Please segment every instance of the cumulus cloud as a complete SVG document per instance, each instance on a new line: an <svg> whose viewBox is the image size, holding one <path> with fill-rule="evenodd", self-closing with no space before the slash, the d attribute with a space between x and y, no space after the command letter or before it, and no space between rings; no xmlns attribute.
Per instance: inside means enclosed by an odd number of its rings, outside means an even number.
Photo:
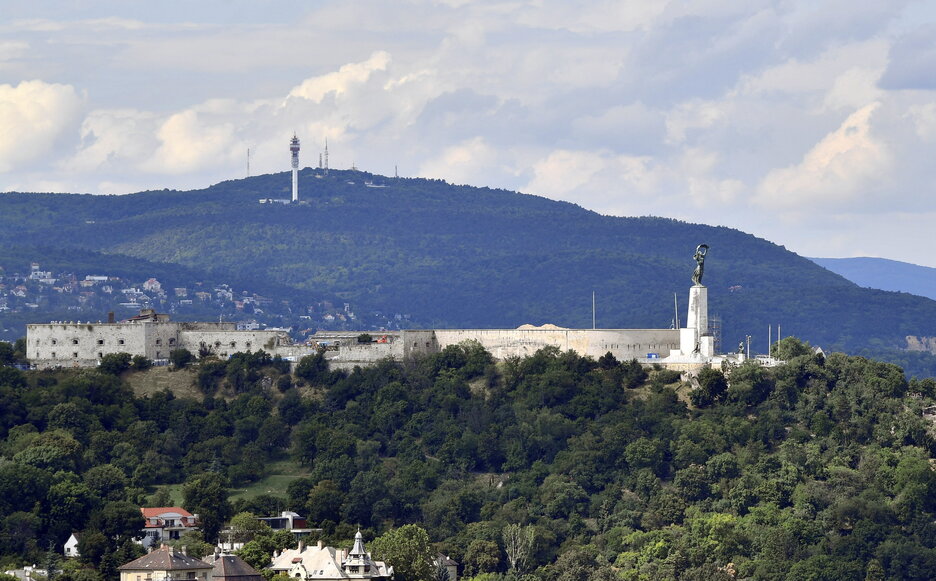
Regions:
<svg viewBox="0 0 936 581"><path fill-rule="evenodd" d="M871 117L880 104L872 103L852 113L839 128L826 136L809 151L805 155L799 164L770 171L758 186L757 199L761 205L788 210L836 205L853 202L875 189L875 185L884 179L891 165L891 156L886 146L872 136Z"/></svg>
<svg viewBox="0 0 936 581"><path fill-rule="evenodd" d="M17 86L0 85L0 126L3 130L0 134L0 172L9 172L51 153L57 142L77 128L84 100L71 85L52 84L37 80L20 82Z"/></svg>
<svg viewBox="0 0 936 581"><path fill-rule="evenodd" d="M481 137L476 137L447 148L435 157L425 161L419 168L419 175L431 178L445 179L451 182L461 184L479 184L477 177L488 167L495 166L497 159L497 152Z"/></svg>
<svg viewBox="0 0 936 581"><path fill-rule="evenodd" d="M366 61L346 64L337 71L320 76L308 79L290 91L289 96L307 99L320 104L327 94L334 93L336 97L340 97L354 86L366 83L373 73L386 70L391 60L390 54L384 51L376 51Z"/></svg>
<svg viewBox="0 0 936 581"><path fill-rule="evenodd" d="M234 156L239 157L245 147L237 143L233 124L228 122L209 124L201 120L195 111L187 110L170 116L159 128L156 134L160 143L152 159L141 166L148 171L175 174L210 168L227 163Z"/></svg>

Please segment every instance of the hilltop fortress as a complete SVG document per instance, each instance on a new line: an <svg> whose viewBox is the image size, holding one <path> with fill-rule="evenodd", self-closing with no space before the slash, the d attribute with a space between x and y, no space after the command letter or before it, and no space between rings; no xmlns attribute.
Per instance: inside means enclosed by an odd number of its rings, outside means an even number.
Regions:
<svg viewBox="0 0 936 581"><path fill-rule="evenodd" d="M477 341L497 359L531 355L543 347L551 346L597 358L609 352L619 360L635 359L642 363L658 363L670 368L687 371L727 359L743 362L745 354L716 355L708 318L707 288L701 284L707 246L703 244L696 249L697 266L692 278L685 327L676 329L570 329L547 325L537 327L525 325L516 329L454 329L406 330L391 332L319 332L306 344L295 344L284 331L262 330L242 331L232 322L172 322L168 316L148 310L126 321L102 323L58 322L27 325L27 357L36 368L71 367L94 367L106 354L123 352L146 357L158 363L168 362L169 353L176 349L186 349L196 354L209 352L223 358L240 351L262 350L292 362L323 349L332 368L343 368L371 364L388 356L400 360L413 356L432 354L465 341ZM358 342L364 333L373 333L377 341Z"/></svg>

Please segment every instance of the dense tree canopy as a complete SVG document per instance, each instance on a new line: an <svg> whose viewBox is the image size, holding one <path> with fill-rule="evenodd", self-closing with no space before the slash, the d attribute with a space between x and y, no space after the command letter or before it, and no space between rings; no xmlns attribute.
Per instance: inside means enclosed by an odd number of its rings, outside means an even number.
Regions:
<svg viewBox="0 0 936 581"><path fill-rule="evenodd" d="M399 362L387 360L346 373L316 372L293 378L284 393L275 387L284 370L263 355L246 354L224 363L212 396L189 400L164 391L136 398L118 376L94 370L21 373L0 377L0 558L39 562L51 541L59 546L73 530L84 531L80 547L85 561L106 575L135 554L132 541L141 529L139 508L154 494L166 500L166 485L182 484L183 506L201 516L208 542L236 512L270 515L289 508L308 517L329 543L348 547L359 525L375 555L420 554L420 558L399 558L398 574L430 579L438 572L424 557L440 551L461 563L464 571L488 579L707 579L930 578L936 559L936 476L931 468L936 446L932 419L936 382L909 380L893 365L837 353L819 354L791 338L781 344L790 360L774 369L752 363L701 372L694 392L672 372L606 358L596 361L553 348L496 364L476 343L450 347L433 356ZM248 539L242 554L258 566L286 542L241 514L231 523ZM229 487L250 485L275 465L292 472L289 487L231 503Z"/></svg>

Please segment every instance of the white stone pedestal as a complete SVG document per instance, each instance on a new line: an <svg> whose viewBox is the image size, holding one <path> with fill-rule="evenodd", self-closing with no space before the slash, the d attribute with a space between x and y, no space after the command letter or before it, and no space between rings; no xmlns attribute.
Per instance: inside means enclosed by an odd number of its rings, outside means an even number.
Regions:
<svg viewBox="0 0 936 581"><path fill-rule="evenodd" d="M714 337L708 333L707 287L700 285L696 285L690 288L687 319L687 323L685 328L680 329L680 357L712 357L714 353Z"/></svg>

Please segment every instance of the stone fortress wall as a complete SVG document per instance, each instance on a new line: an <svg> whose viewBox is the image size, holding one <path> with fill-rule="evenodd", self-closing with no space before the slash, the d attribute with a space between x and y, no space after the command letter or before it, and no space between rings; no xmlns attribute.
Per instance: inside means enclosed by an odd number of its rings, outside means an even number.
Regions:
<svg viewBox="0 0 936 581"><path fill-rule="evenodd" d="M693 276L694 285L690 288L686 326L680 329L570 329L547 325L539 327L525 325L516 329L456 329L406 330L390 332L328 331L316 333L308 344L293 344L286 333L279 331L237 331L234 323L170 322L169 317L147 310L127 321L118 323L64 323L32 324L27 326L27 357L35 367L94 367L107 353L126 352L158 361L166 359L173 349L183 348L195 353L205 347L223 359L237 352L262 350L295 363L302 357L323 350L331 368L348 369L358 365L368 365L388 357L400 360L419 355L430 355L466 341L477 341L497 359L530 356L543 347L552 346L598 359L609 352L620 361L635 359L643 363L660 363L671 368L690 372L706 365L719 363L725 358L740 362L746 357L742 354L714 355L714 340L708 325L707 289L701 283L702 265L708 246L700 245L695 257L699 265ZM371 334L372 342L359 343L357 338L363 333Z"/></svg>
<svg viewBox="0 0 936 581"><path fill-rule="evenodd" d="M155 361L167 360L172 350L183 348L197 354L202 344L223 358L237 351L264 349L271 352L284 340L282 333L273 331L237 331L235 322L171 322L163 315L152 314L134 318L129 321L112 323L90 323L62 322L27 325L27 358L36 368L71 367L94 367L107 354L123 352L144 356Z"/></svg>

